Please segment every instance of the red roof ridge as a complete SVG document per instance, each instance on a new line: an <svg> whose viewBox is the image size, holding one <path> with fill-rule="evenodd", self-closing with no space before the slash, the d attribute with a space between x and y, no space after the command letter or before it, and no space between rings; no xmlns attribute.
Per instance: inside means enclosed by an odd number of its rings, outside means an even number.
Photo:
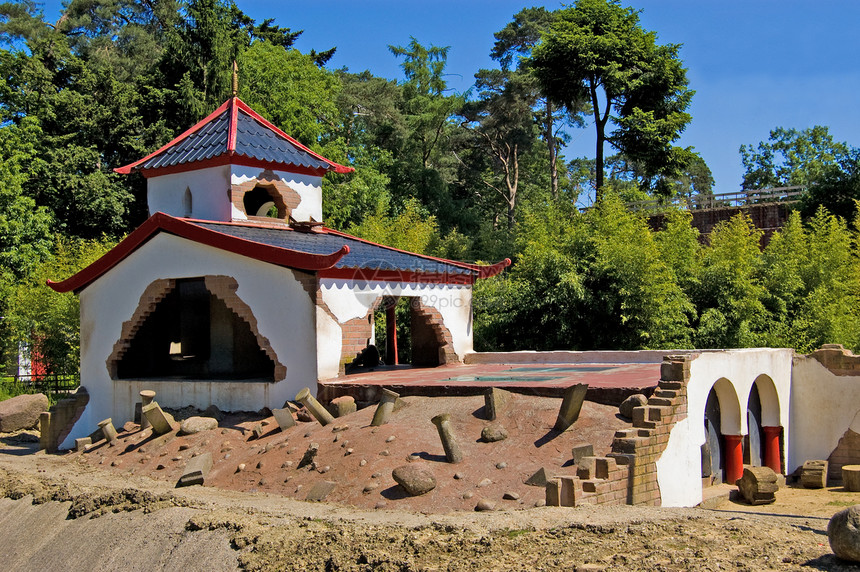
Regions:
<svg viewBox="0 0 860 572"><path fill-rule="evenodd" d="M347 245L328 255L313 254L259 243L232 236L199 226L193 223L161 212L157 212L105 254L85 268L65 280L59 282L48 280L47 285L57 292L79 291L87 286L114 267L158 233L162 231L193 241L269 263L309 271L318 271L331 268L351 250Z"/></svg>

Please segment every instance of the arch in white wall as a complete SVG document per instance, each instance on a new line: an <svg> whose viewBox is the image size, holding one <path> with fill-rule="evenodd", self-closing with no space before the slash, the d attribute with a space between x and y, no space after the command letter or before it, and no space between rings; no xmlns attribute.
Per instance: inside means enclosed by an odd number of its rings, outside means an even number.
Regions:
<svg viewBox="0 0 860 572"><path fill-rule="evenodd" d="M717 380L712 387L717 395L719 401L721 418L721 433L725 435L741 435L741 413L740 402L734 384L724 377Z"/></svg>
<svg viewBox="0 0 860 572"><path fill-rule="evenodd" d="M762 426L780 426L780 409L779 396L776 387L771 377L766 374L762 374L755 378L754 384L757 388L761 404Z"/></svg>

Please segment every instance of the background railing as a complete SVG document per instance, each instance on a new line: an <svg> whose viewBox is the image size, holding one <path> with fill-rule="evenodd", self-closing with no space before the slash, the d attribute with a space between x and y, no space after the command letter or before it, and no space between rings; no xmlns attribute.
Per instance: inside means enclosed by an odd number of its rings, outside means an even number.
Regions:
<svg viewBox="0 0 860 572"><path fill-rule="evenodd" d="M791 186L758 190L744 190L736 192L707 195L695 195L691 197L684 197L661 201L657 199L631 202L625 204L633 211L652 211L656 213L673 207L679 207L691 210L698 210L722 208L735 208L755 205L775 203L791 203L799 201L801 196L806 192L807 186Z"/></svg>
<svg viewBox="0 0 860 572"><path fill-rule="evenodd" d="M71 374L44 374L0 376L0 385L10 393L16 394L21 393L39 393L54 394L69 393L80 387L80 376L78 372Z"/></svg>

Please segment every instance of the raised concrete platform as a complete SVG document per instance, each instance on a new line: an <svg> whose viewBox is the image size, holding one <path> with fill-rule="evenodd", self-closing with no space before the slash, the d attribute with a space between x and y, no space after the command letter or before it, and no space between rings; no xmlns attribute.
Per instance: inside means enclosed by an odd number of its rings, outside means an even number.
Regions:
<svg viewBox="0 0 860 572"><path fill-rule="evenodd" d="M358 401L377 401L382 388L389 389L401 395L445 396L482 394L487 388L495 387L524 394L557 397L561 397L567 387L581 383L588 384L586 400L609 405L619 405L629 394L642 393L650 397L660 378L660 363L569 363L481 363L448 365L434 368L412 368L408 366L383 366L370 370L318 382L318 398L326 402L343 395L350 395Z"/></svg>

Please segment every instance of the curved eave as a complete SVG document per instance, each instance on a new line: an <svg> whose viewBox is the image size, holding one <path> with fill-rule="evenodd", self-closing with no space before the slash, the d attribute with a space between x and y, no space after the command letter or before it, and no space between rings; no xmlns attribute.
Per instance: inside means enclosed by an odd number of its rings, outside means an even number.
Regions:
<svg viewBox="0 0 860 572"><path fill-rule="evenodd" d="M57 282L48 280L47 285L57 292L80 291L118 264L159 232L164 232L199 243L275 265L314 272L331 268L350 251L347 245L328 255L311 254L262 244L231 236L195 225L160 212L151 217L106 254L81 271L65 280Z"/></svg>

